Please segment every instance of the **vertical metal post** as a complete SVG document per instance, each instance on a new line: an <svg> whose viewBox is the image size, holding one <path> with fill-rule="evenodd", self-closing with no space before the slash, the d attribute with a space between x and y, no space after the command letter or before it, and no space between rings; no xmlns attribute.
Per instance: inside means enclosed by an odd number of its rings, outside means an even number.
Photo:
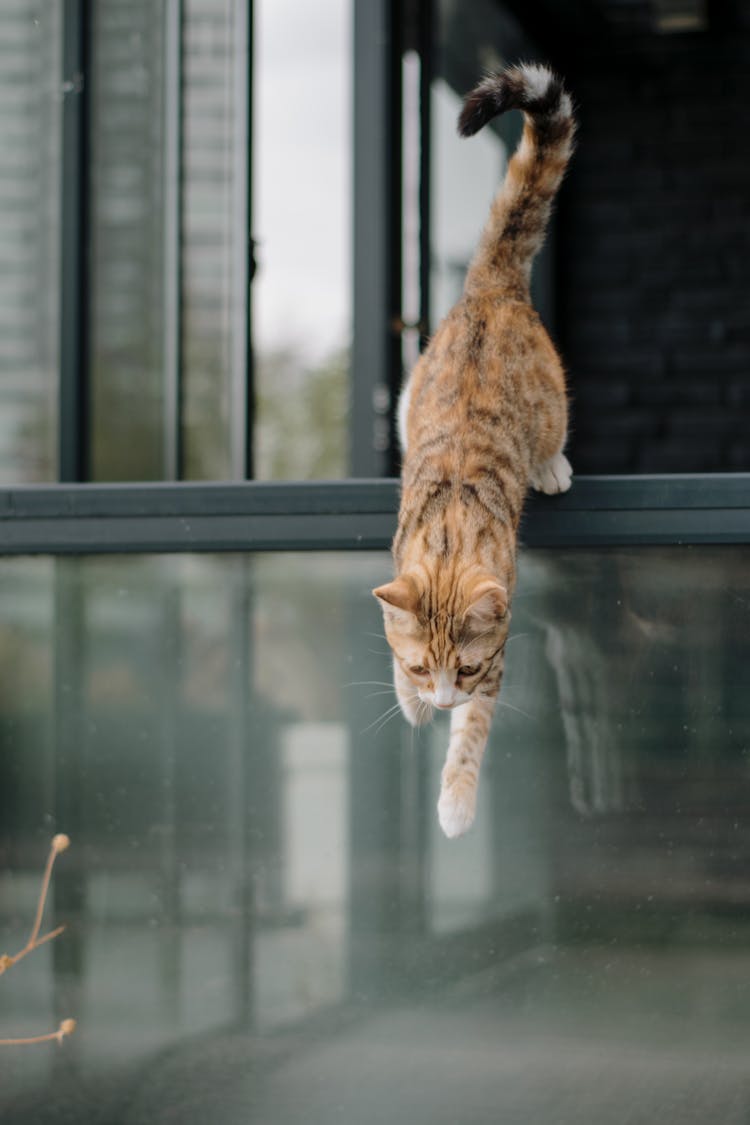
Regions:
<svg viewBox="0 0 750 1125"><path fill-rule="evenodd" d="M162 992L163 1008L172 1027L178 1026L181 1013L183 959L182 892L181 867L179 856L180 833L178 796L180 779L180 764L184 758L180 754L180 683L183 649L181 604L184 571L171 560L168 567L160 567L158 558L151 574L155 577L161 606L160 645L161 682L159 686L159 762L161 773L161 800L159 818L161 827L159 871L162 924L158 936L159 979Z"/></svg>
<svg viewBox="0 0 750 1125"><path fill-rule="evenodd" d="M236 105L244 107L244 118L237 124L238 135L235 150L236 170L237 229L243 236L237 238L236 290L237 294L237 322L243 321L244 333L235 340L233 364L237 382L243 389L238 395L240 408L236 411L237 425L243 430L235 439L237 477L251 479L254 475L254 422L255 418L254 369L252 345L251 286L255 268L254 245L252 234L252 155L254 10L253 0L237 0L237 16L235 81Z"/></svg>
<svg viewBox="0 0 750 1125"><path fill-rule="evenodd" d="M402 835L403 811L403 751L400 738L394 737L390 726L381 734L377 726L384 710L379 696L351 697L348 716L350 737L349 782L348 984L350 993L359 997L381 996L400 983L397 961L400 957L404 933L404 883ZM361 640L363 619L361 603L353 590L347 604L352 650L357 652L357 671L364 681L383 679L384 659L375 653L368 653ZM410 927L414 922L413 894L407 907Z"/></svg>
<svg viewBox="0 0 750 1125"><path fill-rule="evenodd" d="M404 371L401 379L406 378L427 343L430 326L431 239L431 113L433 0L411 0L401 6L402 25L398 37L403 52L401 102L402 126L402 212L400 217L402 230L401 293L401 315L395 318L394 330L400 330L400 357ZM395 474L400 469L395 407L400 390L398 365L395 361L392 367L391 455L389 471Z"/></svg>
<svg viewBox="0 0 750 1125"><path fill-rule="evenodd" d="M59 480L63 482L86 481L89 470L88 372L89 368L88 328L89 130L91 11L90 0L63 0L62 138L60 360L58 463Z"/></svg>
<svg viewBox="0 0 750 1125"><path fill-rule="evenodd" d="M418 49L421 64L420 73L420 168L419 195L420 225L420 351L426 346L431 326L431 216L432 100L434 20L433 16L434 0L420 0L418 19Z"/></svg>
<svg viewBox="0 0 750 1125"><path fill-rule="evenodd" d="M182 281L181 272L182 196L182 0L165 0L163 10L164 74L164 149L163 264L164 305L163 324L164 386L163 417L163 478L170 481L180 480L182 473L182 405L181 382L182 346Z"/></svg>
<svg viewBox="0 0 750 1125"><path fill-rule="evenodd" d="M385 367L382 377L388 392L381 394L380 386L376 387L374 397L376 447L382 434L387 442L382 473L389 476L395 474L400 463L396 429L396 409L403 379L403 362L401 324L403 316L403 66L405 23L405 13L400 0L396 0L390 7L390 50L387 62L387 85L386 96L388 129L383 160L386 177L386 222L385 243L387 258L386 280ZM385 419L378 416L387 411Z"/></svg>
<svg viewBox="0 0 750 1125"><path fill-rule="evenodd" d="M392 461L389 414L394 410L394 386L400 382L400 340L393 330L393 320L400 314L401 188L400 54L397 39L397 6L390 0L354 0L354 135L353 139L354 183L353 279L354 283L351 415L351 474L358 477L382 476L389 471Z"/></svg>
<svg viewBox="0 0 750 1125"><path fill-rule="evenodd" d="M76 1019L83 1016L85 968L84 926L87 894L84 839L85 823L81 782L85 753L85 686L87 641L85 615L85 567L81 559L55 559L53 563L54 585L53 690L53 738L55 830L67 833L75 844L67 861L56 869L52 892L55 924L64 921L66 925L65 941L52 942L55 1015L59 1020L75 1013Z"/></svg>
<svg viewBox="0 0 750 1125"><path fill-rule="evenodd" d="M253 559L247 556L239 556L231 560L228 605L229 615L227 641L230 657L227 777L229 784L227 803L228 864L232 875L232 894L236 910L233 938L233 967L232 976L233 1018L238 1027L248 1030L254 1025L256 1005L255 970L256 899L254 882L257 844L254 838L252 819L248 812L252 802L255 761L249 741L249 734L257 717L258 700L254 690L254 642L252 634L256 595Z"/></svg>

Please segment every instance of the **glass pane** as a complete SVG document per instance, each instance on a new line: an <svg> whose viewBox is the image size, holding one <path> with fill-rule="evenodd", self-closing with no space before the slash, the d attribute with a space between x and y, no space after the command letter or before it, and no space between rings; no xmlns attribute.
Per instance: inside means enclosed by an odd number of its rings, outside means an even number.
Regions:
<svg viewBox="0 0 750 1125"><path fill-rule="evenodd" d="M164 233L166 228L165 135L165 5L145 0L102 0L93 6L93 95L91 101L91 420L92 429L91 474L93 480L161 479L165 474L164 417L166 326L165 281L169 263Z"/></svg>
<svg viewBox="0 0 750 1125"><path fill-rule="evenodd" d="M183 3L182 146L182 346L183 474L186 479L227 479L244 475L247 296L248 247L245 240L248 198L247 0L187 0Z"/></svg>
<svg viewBox="0 0 750 1125"><path fill-rule="evenodd" d="M436 326L462 292L465 274L476 248L494 196L502 181L509 160L521 136L521 113L503 115L469 140L458 138L456 125L464 96L485 73L522 59L532 61L540 55L506 7L486 0L475 0L470 9L456 0L437 0L435 16L435 61L431 95L431 264L430 295L432 328ZM549 327L553 318L553 284L552 237L536 259L531 283L535 306Z"/></svg>
<svg viewBox="0 0 750 1125"><path fill-rule="evenodd" d="M750 549L726 548L536 551L523 553L503 693L482 775L477 823L467 836L447 842L437 828L435 806L447 724L413 732L390 708L390 662L371 588L390 572L386 553L0 560L1 946L13 954L30 931L49 837L65 830L73 844L57 861L43 932L65 922L67 930L3 973L0 1037L41 1034L74 1016L78 1030L61 1045L0 1049L2 1119L20 1123L94 1121L199 1122L522 1122L624 1125L628 1121L742 1122L750 1095L745 1046L750 1032L748 838L750 707L745 683L750 632Z"/></svg>
<svg viewBox="0 0 750 1125"><path fill-rule="evenodd" d="M462 95L451 89L444 80L436 78L432 87L432 106L434 143L433 160L432 240L433 244L431 290L433 324L437 325L461 295L467 269L476 249L482 226L507 166L508 147L492 128L482 131L470 143L457 136L456 124L462 103Z"/></svg>
<svg viewBox="0 0 750 1125"><path fill-rule="evenodd" d="M146 0L105 0L94 6L94 89L92 121L92 424L93 430L92 475L96 480L171 479L226 479L244 475L247 366L247 222L248 106L247 3L242 0L167 0L159 5Z"/></svg>
<svg viewBox="0 0 750 1125"><path fill-rule="evenodd" d="M0 311L0 481L4 484L50 481L57 477L59 244L60 230L60 134L62 95L61 60L62 56L61 5L40 0L6 0L0 7L0 93L3 109L0 119Z"/></svg>
<svg viewBox="0 0 750 1125"><path fill-rule="evenodd" d="M255 473L258 478L336 478L347 474L347 422L349 356L351 325L351 189L351 0L331 0L303 6L294 0L256 0L254 33L253 228L258 266L253 285L253 334L256 392Z"/></svg>

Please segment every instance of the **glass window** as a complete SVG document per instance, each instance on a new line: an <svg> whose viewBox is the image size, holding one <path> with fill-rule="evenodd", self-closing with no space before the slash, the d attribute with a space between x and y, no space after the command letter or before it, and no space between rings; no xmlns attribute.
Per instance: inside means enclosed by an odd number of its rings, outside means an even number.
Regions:
<svg viewBox="0 0 750 1125"><path fill-rule="evenodd" d="M98 480L155 479L227 479L246 474L248 285L252 250L246 241L249 198L249 9L241 0L189 0L182 6L107 0L94 9L92 336L92 476ZM348 0L332 0L307 14L297 5L256 3L253 13L253 229L257 270L253 288L253 345L255 388L254 471L261 478L339 477L346 474L350 320L350 16Z"/></svg>
<svg viewBox="0 0 750 1125"><path fill-rule="evenodd" d="M2 948L14 953L29 932L49 836L66 830L73 845L57 862L45 927L66 923L65 932L3 975L2 1037L39 1033L75 1016L79 1027L64 1047L1 1053L0 1111L17 1122L77 1120L115 1120L125 1102L132 1121L413 1121L488 1119L551 1120L565 1105L582 1125L621 1123L623 1099L647 1121L689 1096L696 1121L733 1120L731 1107L745 1104L750 906L746 892L749 712L744 672L748 659L750 568L747 547L529 551L522 556L503 694L483 772L477 824L467 836L450 843L440 835L434 811L447 724L414 733L391 707L390 662L371 588L390 571L385 552L0 560Z"/></svg>
<svg viewBox="0 0 750 1125"><path fill-rule="evenodd" d="M351 305L351 0L328 0L308 6L289 0L259 0L255 3L253 163L253 234L256 244L257 271L253 284L253 332L256 396L255 475L259 478L335 478L347 475L347 427Z"/></svg>
<svg viewBox="0 0 750 1125"><path fill-rule="evenodd" d="M192 480L219 480L244 477L247 403L247 291L250 251L245 236L248 222L249 112L248 0L188 0L183 4L182 61L182 279L181 400L183 428L183 476Z"/></svg>
<svg viewBox="0 0 750 1125"><path fill-rule="evenodd" d="M165 83L165 6L139 0L106 0L93 6L91 131L91 475L94 480L113 481L168 478L165 443L165 381L170 310L167 304L167 273L176 269L165 238L169 187L165 174L168 110Z"/></svg>
<svg viewBox="0 0 750 1125"><path fill-rule="evenodd" d="M0 480L4 484L52 480L57 476L58 374L59 326L60 153L62 5L36 0L10 0L0 6L0 94L3 106L0 129L3 158L0 167Z"/></svg>
<svg viewBox="0 0 750 1125"><path fill-rule="evenodd" d="M248 102L247 5L238 0L217 3L189 0L183 5L107 0L94 7L92 158L92 477L98 480L169 479L227 479L245 475L248 250L243 233L247 230Z"/></svg>
<svg viewBox="0 0 750 1125"><path fill-rule="evenodd" d="M434 329L462 292L465 274L476 248L493 199L503 180L508 160L520 139L522 120L519 112L496 118L491 125L469 140L457 136L456 125L464 97L483 74L522 59L531 61L538 57L538 52L505 6L478 0L469 9L455 0L439 0L436 6L434 51L435 61L431 95L431 321ZM553 320L553 237L551 232L535 263L532 280L533 303L549 327Z"/></svg>
<svg viewBox="0 0 750 1125"><path fill-rule="evenodd" d="M489 214L490 206L505 173L509 147L493 129L484 130L469 142L457 136L456 125L465 91L456 93L442 78L435 78L432 87L433 139L432 262L431 295L433 323L436 327L459 297L463 289L465 275L476 249L483 224Z"/></svg>

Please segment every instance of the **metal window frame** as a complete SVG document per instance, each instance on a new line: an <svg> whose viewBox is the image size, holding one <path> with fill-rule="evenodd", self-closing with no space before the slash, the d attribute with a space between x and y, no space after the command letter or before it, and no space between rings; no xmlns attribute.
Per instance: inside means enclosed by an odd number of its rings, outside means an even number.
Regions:
<svg viewBox="0 0 750 1125"><path fill-rule="evenodd" d="M0 555L260 551L387 550L395 528L399 483L393 479L290 483L260 483L19 486L0 490ZM737 543L750 543L750 474L579 477L570 493L557 497L530 496L519 539L527 547L597 547Z"/></svg>
<svg viewBox="0 0 750 1125"><path fill-rule="evenodd" d="M311 483L276 483L31 486L0 490L0 556L40 554L58 558L54 568L56 597L54 678L56 697L54 755L70 752L75 763L84 704L81 680L70 680L84 650L82 586L65 582L77 555L179 552L386 550L396 522L399 483L393 479ZM416 965L445 964L447 949L492 949L492 960L529 947L539 936L539 915L526 911L442 938L427 932L423 861L426 826L425 757L403 756L398 739L380 746L378 755L353 754L349 779L350 855L348 979L351 993L380 995L404 974L414 983ZM750 473L738 475L580 478L563 497L530 497L520 538L528 547L595 548L689 544L750 544ZM243 623L249 620L251 593L238 593L236 655L229 749L239 778L231 829L237 844L238 919L236 936L239 977L236 1016L241 1026L253 1026L254 1004L252 961L255 924L252 899L253 841L247 811L257 758L247 752L244 714L257 703L243 671L252 658L253 640ZM78 911L83 884L80 872L56 888L56 904L68 914ZM177 908L173 845L167 835L163 854L168 912ZM76 824L75 771L72 785L61 773L54 802ZM409 935L409 956L399 963L395 946L371 941L373 932ZM57 969L67 980L81 951L65 944L55 953ZM401 816L407 790L418 803L412 834L403 836ZM173 692L165 700L163 736L167 749L174 734ZM176 831L170 777L164 776L169 832ZM164 608L177 620L171 601ZM169 649L165 661L169 668L174 652Z"/></svg>
<svg viewBox="0 0 750 1125"><path fill-rule="evenodd" d="M164 360L164 397L162 427L163 457L163 474L165 481L181 480L183 463L182 354L182 261L183 55L182 44L183 0L165 0L162 16L164 31L164 219L163 242L164 268L163 279L164 299L163 338Z"/></svg>
<svg viewBox="0 0 750 1125"><path fill-rule="evenodd" d="M62 482L84 481L89 476L89 338L88 333L90 212L89 208L90 66L92 23L91 0L64 0L62 26L61 205L60 284L60 321L59 336L60 358L58 430L58 474Z"/></svg>
<svg viewBox="0 0 750 1125"><path fill-rule="evenodd" d="M393 469L393 421L395 401L401 379L400 338L393 330L393 322L401 312L401 164L399 156L401 147L400 27L396 0L353 0L353 117L352 124L353 186L352 272L353 316L350 393L349 465L353 477L383 476ZM377 424L385 419L391 439L390 447L382 448Z"/></svg>
<svg viewBox="0 0 750 1125"><path fill-rule="evenodd" d="M353 319L349 462L353 477L385 476L398 472L400 460L397 437L396 408L404 375L402 348L403 318L403 95L402 66L405 52L415 52L419 59L419 175L418 198L420 221L418 240L419 302L418 323L421 348L426 344L430 317L430 166L433 0L353 0L353 228L352 265Z"/></svg>
<svg viewBox="0 0 750 1125"><path fill-rule="evenodd" d="M59 351L58 478L64 484L91 480L90 328L91 144L92 55L94 0L62 0L61 214ZM232 425L231 429L232 473L239 481L253 476L254 395L250 289L253 270L253 242L250 231L252 207L252 84L253 0L239 0L233 9L234 92L238 108L234 125L233 177L234 181L232 204L237 236L232 259L236 321L231 358ZM164 99L166 220L163 233L165 313L163 328L164 352L163 480L171 482L184 478L182 317L183 313L182 238L183 206L183 64L184 0L165 0L162 13L165 47Z"/></svg>
<svg viewBox="0 0 750 1125"><path fill-rule="evenodd" d="M235 6L233 31L235 56L234 77L234 92L237 108L235 121L233 161L233 211L236 228L243 235L237 239L232 261L236 322L232 345L231 367L232 375L233 427L231 433L232 473L237 480L252 479L254 475L255 372L253 351L251 287L255 269L253 226L253 203L254 25L255 13L253 0L243 0Z"/></svg>

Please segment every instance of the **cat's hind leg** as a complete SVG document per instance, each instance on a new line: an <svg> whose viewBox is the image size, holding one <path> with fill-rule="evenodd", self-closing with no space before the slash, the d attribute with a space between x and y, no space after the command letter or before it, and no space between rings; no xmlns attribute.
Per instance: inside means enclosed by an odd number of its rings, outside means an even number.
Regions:
<svg viewBox="0 0 750 1125"><path fill-rule="evenodd" d="M530 483L535 490L551 495L565 492L571 487L573 470L564 452L560 451L531 470Z"/></svg>

